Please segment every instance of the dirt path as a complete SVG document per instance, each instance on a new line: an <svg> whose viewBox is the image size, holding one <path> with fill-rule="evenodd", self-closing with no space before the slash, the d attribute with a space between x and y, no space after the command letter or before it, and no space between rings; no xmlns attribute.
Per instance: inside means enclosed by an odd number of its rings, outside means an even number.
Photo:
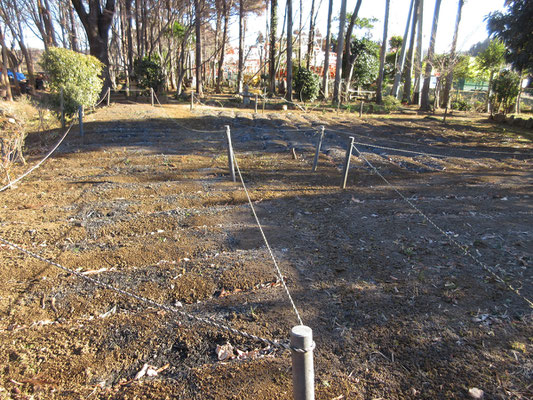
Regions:
<svg viewBox="0 0 533 400"><path fill-rule="evenodd" d="M251 114L244 111L200 107L190 114L185 106L114 105L88 116L84 139L72 134L56 155L13 190L1 193L0 236L72 269L88 273L106 283L205 318L215 318L231 326L265 338L285 340L296 321L240 187L229 180L223 126L230 124L237 158L267 236L305 323L313 328L316 338L317 399L417 398L465 398L472 387L483 389L487 398L527 399L533 397L533 336L531 307L451 244L401 199L360 159L353 156L347 191L338 189L346 139L332 130L354 132L362 150L377 169L436 223L527 298L532 299L532 144L479 121L455 118L446 126L421 116L355 119L351 115L283 113ZM44 263L0 245L0 398L73 398L291 399L290 354L256 342L186 320L89 284ZM317 174L310 172L318 126L326 125L327 132ZM216 349L228 343L245 354L240 359L218 361ZM448 156L443 158L403 153L369 146L392 147ZM133 379L146 363L160 370L156 376ZM220 133L201 133L184 130L179 125L204 130L220 129Z"/></svg>

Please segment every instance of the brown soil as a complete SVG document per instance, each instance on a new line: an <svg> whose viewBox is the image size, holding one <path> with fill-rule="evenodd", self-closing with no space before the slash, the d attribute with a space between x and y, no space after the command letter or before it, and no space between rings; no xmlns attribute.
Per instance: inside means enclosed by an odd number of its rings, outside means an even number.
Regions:
<svg viewBox="0 0 533 400"><path fill-rule="evenodd" d="M88 115L83 139L75 129L51 159L13 189L1 193L0 236L72 269L85 272L105 269L91 276L128 291L262 337L285 340L296 320L254 220L242 188L229 179L224 133L198 133L185 130L178 125L214 130L230 124L236 156L260 219L305 324L313 328L315 338L316 390L318 399L468 398L471 387L483 390L487 399L525 399L533 397L533 349L532 308L469 258L411 208L360 159L353 156L347 190L339 189L346 137L327 131L317 173L311 173L317 127L325 123L330 128L355 133L355 141L449 156L444 158L405 154L357 145L380 172L436 223L527 298L533 299L532 248L532 143L515 128L500 127L474 116L453 115L445 126L436 118L410 113L360 119L349 113L281 111L253 114L247 110L198 107L191 113L185 105L168 105L161 109L139 104L116 104ZM0 399L291 399L290 353L198 324L90 284L70 274L4 246L0 246ZM242 351L261 350L243 360L217 360L216 347L228 343ZM39 160L45 150L30 133L29 166ZM157 376L134 379L145 363L162 369ZM26 167L18 166L11 176L17 176Z"/></svg>

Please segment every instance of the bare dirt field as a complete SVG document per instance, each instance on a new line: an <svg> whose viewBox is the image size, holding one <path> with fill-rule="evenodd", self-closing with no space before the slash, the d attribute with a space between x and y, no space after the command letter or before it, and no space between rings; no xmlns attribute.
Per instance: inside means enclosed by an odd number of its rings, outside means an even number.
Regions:
<svg viewBox="0 0 533 400"><path fill-rule="evenodd" d="M235 154L259 218L303 320L315 334L316 395L320 399L464 399L483 391L485 399L533 399L533 313L526 299L533 300L533 146L526 130L492 124L478 116L453 115L445 126L435 116L399 113L381 117L327 112L273 111L255 114L247 110L200 107L191 112L183 105L115 104L87 115L83 139L75 127L54 156L14 188L0 193L0 237L91 278L157 302L267 339L286 340L297 320L254 219L241 184L229 178L224 126L230 124ZM168 312L99 287L3 244L0 248L0 399L291 399L292 393L290 353ZM347 136L336 131L353 133L357 148L394 187L479 262L468 256L401 198L362 158L353 156L346 190L339 189ZM38 161L58 136L44 140L35 134L26 140L29 166ZM310 171L320 125L327 127L317 172ZM219 360L221 346L232 345L234 356ZM186 130L183 126L219 132L203 133ZM390 147L431 154L399 153ZM18 166L15 177L28 167Z"/></svg>

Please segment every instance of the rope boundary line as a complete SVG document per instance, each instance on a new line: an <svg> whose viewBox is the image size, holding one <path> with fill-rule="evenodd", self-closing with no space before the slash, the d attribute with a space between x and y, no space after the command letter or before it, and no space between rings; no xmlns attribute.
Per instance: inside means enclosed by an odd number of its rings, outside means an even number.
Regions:
<svg viewBox="0 0 533 400"><path fill-rule="evenodd" d="M448 241L464 252L462 253L472 259L475 263L479 265L495 279L506 287L506 288L514 293L528 304L530 308L533 308L533 302L523 295L514 286L507 282L501 277L490 267L477 258L468 250L467 246L461 244L455 240L415 205L402 193L383 176L379 171L359 150L354 144L353 147L358 154L385 183L389 186L406 202L428 222L449 240Z"/></svg>
<svg viewBox="0 0 533 400"><path fill-rule="evenodd" d="M256 222L270 255L275 267L277 275L281 282L286 292L292 307L295 312L298 321L301 326L303 323L299 312L289 291L278 264L268 241L265 235L261 224L257 215L250 196L241 173L238 163L234 156L233 161L235 165L244 190ZM154 92L154 96L157 102L163 109L166 116L170 119L175 122L173 118L167 113ZM189 130L191 130L190 128L182 127ZM218 133L220 131L213 131ZM182 126L176 123L180 127Z"/></svg>
<svg viewBox="0 0 533 400"><path fill-rule="evenodd" d="M166 111L165 108L160 102L154 90L154 97L168 119L174 122L174 124L181 128L192 132L199 133L213 134L216 133L222 133L226 132L222 129L216 130L200 130L192 128L187 127L180 124L175 121L175 118L171 117Z"/></svg>
<svg viewBox="0 0 533 400"><path fill-rule="evenodd" d="M301 318L300 314L296 306L284 279L278 264L269 243L267 239L252 202L239 167L238 163L235 156L233 160L235 165L249 204L256 222L270 255L276 270L278 276L285 290L290 302L292 307L295 312L298 321L300 325L304 325Z"/></svg>
<svg viewBox="0 0 533 400"><path fill-rule="evenodd" d="M260 342L272 347L277 347L286 350L290 349L289 344L283 342L264 338L242 331L211 319L203 318L178 309L175 307L162 304L148 298L124 290L90 277L80 272L73 270L39 255L1 237L0 242L17 250L22 253L40 261L51 265L90 283L97 286L110 290L124 297L131 298L138 301L160 309L202 324L222 330L242 337Z"/></svg>
<svg viewBox="0 0 533 400"><path fill-rule="evenodd" d="M61 138L53 148L46 154L44 158L35 165L29 169L27 171L17 178L1 188L0 187L0 192L2 192L9 188L21 180L43 164L55 151L59 147L70 131L74 125L76 120L74 119L71 124Z"/></svg>
<svg viewBox="0 0 533 400"><path fill-rule="evenodd" d="M458 156L440 155L429 153L419 152L407 150L384 146L380 146L371 144L367 144L359 142L358 144L370 147L374 147L401 152L413 153L418 154L431 156L436 157L456 158L467 159L471 159L465 156ZM453 150L475 153L480 153L497 154L513 156L526 156L531 157L533 155L523 154L515 151L511 152L506 152L486 150L460 149L455 149ZM364 135L359 134L335 129L327 127L329 131L349 136L357 136L366 138L372 140L380 140L377 138L370 138ZM409 145L409 143L397 141L392 139L382 138L382 140L404 144Z"/></svg>

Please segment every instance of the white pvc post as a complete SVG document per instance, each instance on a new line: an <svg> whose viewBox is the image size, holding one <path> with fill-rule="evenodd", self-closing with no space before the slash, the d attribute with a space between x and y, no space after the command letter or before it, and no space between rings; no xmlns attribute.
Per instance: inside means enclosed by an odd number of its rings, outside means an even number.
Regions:
<svg viewBox="0 0 533 400"><path fill-rule="evenodd" d="M362 117L363 112L364 100L361 100L360 108L359 113L359 117Z"/></svg>
<svg viewBox="0 0 533 400"><path fill-rule="evenodd" d="M191 98L190 105L190 109L192 112L194 105L194 93L195 92L191 91Z"/></svg>
<svg viewBox="0 0 533 400"><path fill-rule="evenodd" d="M342 189L345 189L347 181L350 163L350 159L352 154L352 150L354 141L354 137L350 137L349 140L348 147L346 152L346 156L344 165L343 174L343 180L341 186Z"/></svg>
<svg viewBox="0 0 533 400"><path fill-rule="evenodd" d="M154 107L154 91L152 87L151 90L151 106Z"/></svg>
<svg viewBox="0 0 533 400"><path fill-rule="evenodd" d="M61 124L62 128L65 128L65 119L64 100L64 92L62 86L60 89L60 106L61 120Z"/></svg>
<svg viewBox="0 0 533 400"><path fill-rule="evenodd" d="M266 95L264 95L262 101L263 99L262 104L262 114L264 114L265 110Z"/></svg>
<svg viewBox="0 0 533 400"><path fill-rule="evenodd" d="M293 386L293 396L295 400L314 400L314 376L313 353L314 345L311 328L303 325L299 325L292 328L290 335L290 339L292 362Z"/></svg>
<svg viewBox="0 0 533 400"><path fill-rule="evenodd" d="M80 105L78 109L79 126L80 132L80 136L84 137L83 120L83 105Z"/></svg>
<svg viewBox="0 0 533 400"><path fill-rule="evenodd" d="M321 126L321 132L316 148L315 155L312 168L312 172L315 172L317 168L320 150L321 150L321 146L323 141L325 130L324 126Z"/></svg>
<svg viewBox="0 0 533 400"><path fill-rule="evenodd" d="M231 176L233 182L236 182L235 170L234 165L234 154L232 146L231 135L230 129L229 125L225 125L227 139L228 149L228 165Z"/></svg>
<svg viewBox="0 0 533 400"><path fill-rule="evenodd" d="M107 106L111 105L110 104L111 89L112 88L108 87L107 92Z"/></svg>

